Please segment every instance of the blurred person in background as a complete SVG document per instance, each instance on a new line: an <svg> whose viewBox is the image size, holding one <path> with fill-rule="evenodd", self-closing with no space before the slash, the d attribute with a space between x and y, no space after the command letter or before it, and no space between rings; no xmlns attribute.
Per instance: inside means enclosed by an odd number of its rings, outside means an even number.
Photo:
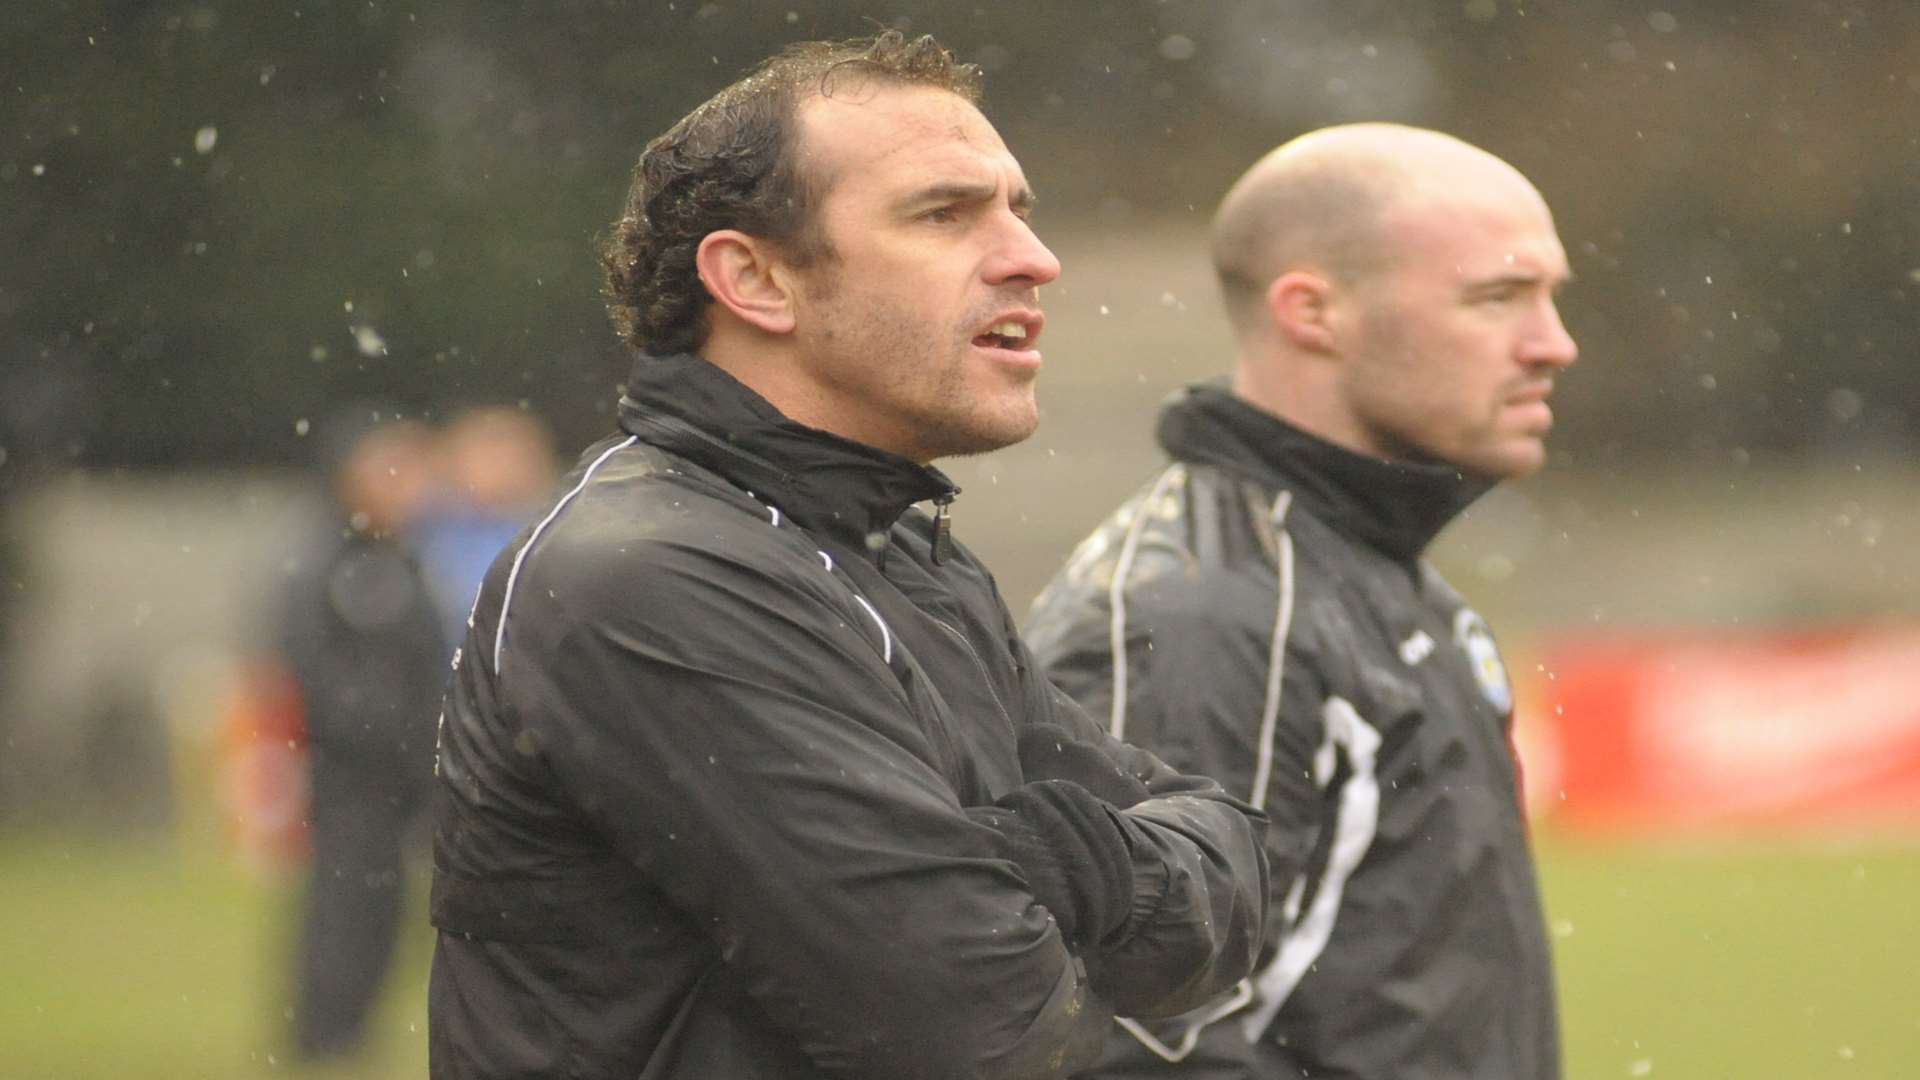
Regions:
<svg viewBox="0 0 1920 1080"><path fill-rule="evenodd" d="M457 414L447 423L440 438L443 491L427 507L414 531L418 539L420 558L433 598L440 609L449 654L464 636L466 620L479 584L493 560L534 515L555 479L553 439L546 425L534 414L508 406L481 406Z"/></svg>
<svg viewBox="0 0 1920 1080"><path fill-rule="evenodd" d="M312 862L296 956L295 1046L302 1059L323 1060L350 1054L361 1047L370 1010L385 976L396 944L403 902L403 849L423 817L431 787L433 738L448 666L441 622L408 534L439 485L439 451L433 432L413 421L379 419L391 413L361 407L342 417L322 436L339 523L301 559L278 604L278 650L300 693L310 756Z"/></svg>
<svg viewBox="0 0 1920 1080"><path fill-rule="evenodd" d="M1555 308L1569 266L1546 203L1522 174L1490 154L1436 131L1363 123L1307 133L1264 157L1231 188L1213 220L1212 253L1238 349L1230 381L1189 388L1160 414L1157 438L1173 462L1086 540L1036 602L1028 636L1048 675L1121 736L1157 752L1173 767L1210 776L1270 814L1271 905L1260 971L1237 993L1171 1022L1124 1021L1094 1077L1554 1077L1560 1073L1554 986L1512 744L1510 684L1486 625L1421 557L1435 533L1498 481L1540 469L1551 418L1545 399L1577 351Z"/></svg>
<svg viewBox="0 0 1920 1080"><path fill-rule="evenodd" d="M1097 1054L1114 1010L1182 1012L1241 979L1258 949L1266 886L1257 815L1218 788L1112 740L1038 676L986 569L947 532L954 487L929 461L1016 443L1034 430L1039 289L1059 268L1027 223L1032 197L1019 166L975 105L979 74L933 41L886 33L871 41L796 44L707 101L646 148L606 253L613 317L637 356L613 436L588 449L548 512L487 575L449 697L438 757L429 1065L433 1076L1062 1078Z"/></svg>

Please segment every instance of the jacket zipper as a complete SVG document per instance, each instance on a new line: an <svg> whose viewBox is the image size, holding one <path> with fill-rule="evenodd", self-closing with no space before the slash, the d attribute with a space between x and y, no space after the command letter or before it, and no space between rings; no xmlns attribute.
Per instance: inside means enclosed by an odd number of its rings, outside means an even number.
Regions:
<svg viewBox="0 0 1920 1080"><path fill-rule="evenodd" d="M960 489L952 488L948 492L934 497L935 515L930 557L933 564L938 565L943 563L950 543L951 525L950 506Z"/></svg>

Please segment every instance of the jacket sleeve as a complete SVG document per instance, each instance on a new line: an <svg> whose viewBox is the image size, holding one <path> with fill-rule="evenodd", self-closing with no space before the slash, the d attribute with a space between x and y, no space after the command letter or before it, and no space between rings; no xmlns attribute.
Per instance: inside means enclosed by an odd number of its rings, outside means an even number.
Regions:
<svg viewBox="0 0 1920 1080"><path fill-rule="evenodd" d="M1203 776L1266 815L1263 843L1268 875L1262 883L1266 912L1260 963L1272 957L1286 928L1285 897L1310 860L1324 815L1324 795L1314 776L1314 760L1321 737L1325 691L1298 627L1275 656L1270 596L1257 602L1207 587L1200 579L1171 574L1150 578L1129 590L1124 628L1125 672L1116 680L1111 641L1111 610L1103 591L1057 588L1038 607L1031 631L1041 669L1057 688L1080 704L1111 737L1116 728L1124 742L1150 749L1168 773ZM1270 684L1278 697L1268 718Z"/></svg>
<svg viewBox="0 0 1920 1080"><path fill-rule="evenodd" d="M1145 786L1150 797L1122 810L1134 826L1134 916L1125 939L1088 950L1087 963L1095 989L1123 1015L1166 1016L1188 1011L1232 987L1252 970L1262 948L1269 887L1267 859L1260 846L1266 817L1252 805L1234 797L1212 777L1171 767L1152 753L1117 739L1096 723L1072 697L1036 673L1028 679L1029 719L1059 725L1082 739L1103 747L1110 757ZM1037 661L1017 637L1013 644L1023 672L1037 673Z"/></svg>
<svg viewBox="0 0 1920 1080"><path fill-rule="evenodd" d="M559 548L542 552L541 571L519 584L510 638L494 675L503 698L535 733L555 786L676 907L707 926L727 966L774 1022L828 1075L843 1077L1064 1077L1096 1053L1111 1014L1088 992L1081 967L1011 864L994 856L993 831L967 817L933 760L883 632L824 572L815 583L791 554L652 542L609 567Z"/></svg>

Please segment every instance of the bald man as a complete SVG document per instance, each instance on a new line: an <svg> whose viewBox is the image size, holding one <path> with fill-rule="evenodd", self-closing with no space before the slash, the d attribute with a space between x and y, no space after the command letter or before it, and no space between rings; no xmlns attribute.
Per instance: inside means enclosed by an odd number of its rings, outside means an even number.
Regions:
<svg viewBox="0 0 1920 1080"><path fill-rule="evenodd" d="M1553 1078L1560 1074L1553 987L1510 734L1512 693L1487 626L1421 557L1438 531L1495 483L1542 466L1552 383L1577 355L1554 304L1568 266L1547 205L1523 175L1495 156L1435 131L1367 123L1311 132L1266 155L1231 188L1213 222L1213 254L1237 348L1230 383L1193 386L1164 409L1157 436L1173 461L1085 542L1036 604L1028 638L1052 679L1124 737L1266 809L1271 879L1268 937L1257 974L1232 994L1172 1022L1122 1022L1095 1077Z"/></svg>

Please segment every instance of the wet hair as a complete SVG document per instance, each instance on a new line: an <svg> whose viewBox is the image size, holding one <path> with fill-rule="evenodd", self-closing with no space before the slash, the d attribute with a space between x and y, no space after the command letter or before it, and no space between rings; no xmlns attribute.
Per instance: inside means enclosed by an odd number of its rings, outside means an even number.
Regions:
<svg viewBox="0 0 1920 1080"><path fill-rule="evenodd" d="M832 96L841 85L905 85L935 87L977 104L981 80L977 66L960 63L930 35L909 41L895 30L871 38L797 43L759 64L746 76L716 94L646 146L636 166L624 209L602 249L609 313L621 338L633 348L656 355L696 351L705 343L710 296L698 277L695 259L701 241L714 230L735 229L770 242L795 265L805 267L835 254L814 215L830 180L801 165L797 151L799 106L811 96Z"/></svg>

